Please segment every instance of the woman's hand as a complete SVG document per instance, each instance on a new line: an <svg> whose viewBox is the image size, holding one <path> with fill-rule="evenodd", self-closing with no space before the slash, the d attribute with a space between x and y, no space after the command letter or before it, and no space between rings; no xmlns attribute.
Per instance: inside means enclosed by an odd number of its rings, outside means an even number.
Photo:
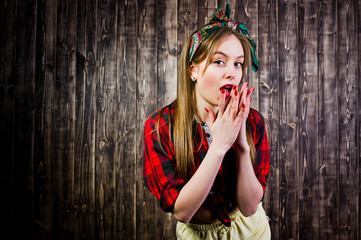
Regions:
<svg viewBox="0 0 361 240"><path fill-rule="evenodd" d="M217 115L210 109L205 109L208 113L205 120L206 123L210 129L212 137L212 144L216 145L218 149L225 153L229 150L234 143L240 130L242 122L242 119L238 116L239 100L240 97L238 92L236 86L234 86L231 92L230 98L226 100L226 95L225 90L221 91L219 96L218 111Z"/></svg>
<svg viewBox="0 0 361 240"><path fill-rule="evenodd" d="M231 146L234 145L240 149L246 148L248 145L246 138L246 121L248 116L250 105L251 99L250 97L255 88L249 89L246 82L242 86L241 91L238 91L236 86L234 86L231 92L230 97L227 101L226 96L224 91L220 93L219 100L219 108L217 116L215 114L211 109L205 109L208 113L208 114L205 120L206 123L209 127L212 135L212 139L213 144L217 144L219 148L224 151L228 151Z"/></svg>
<svg viewBox="0 0 361 240"><path fill-rule="evenodd" d="M236 141L234 143L234 147L240 151L250 150L249 149L249 147L246 136L246 122L249 114L250 108L250 104L252 100L251 96L252 92L253 94L254 88L250 89L248 87L248 83L244 83L240 91L239 111L238 115L241 119L242 123L242 125L237 137Z"/></svg>

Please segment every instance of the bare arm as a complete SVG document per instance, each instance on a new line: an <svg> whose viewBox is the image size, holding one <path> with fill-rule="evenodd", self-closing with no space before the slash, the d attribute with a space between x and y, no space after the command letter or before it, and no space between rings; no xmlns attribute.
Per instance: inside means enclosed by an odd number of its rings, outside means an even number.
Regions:
<svg viewBox="0 0 361 240"><path fill-rule="evenodd" d="M241 125L241 119L237 116L239 99L235 99L226 106L225 95L224 93L220 95L218 115L216 120L207 123L211 130L213 141L205 157L196 172L181 190L176 200L174 207L173 214L176 219L183 222L189 222L205 200L213 184L225 154L230 148L236 139Z"/></svg>

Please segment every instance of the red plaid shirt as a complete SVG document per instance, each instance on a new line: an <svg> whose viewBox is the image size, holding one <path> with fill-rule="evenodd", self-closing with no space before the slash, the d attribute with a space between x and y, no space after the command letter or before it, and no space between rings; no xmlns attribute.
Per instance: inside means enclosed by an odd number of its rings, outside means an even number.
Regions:
<svg viewBox="0 0 361 240"><path fill-rule="evenodd" d="M174 205L179 193L186 182L178 175L174 155L174 148L169 133L169 119L173 127L174 103L164 108L163 113L159 110L150 116L145 122L144 137L144 180L146 185L154 196L159 200L161 209L166 212L173 212ZM236 206L235 200L236 174L236 159L234 150L231 148L226 154L224 158L219 171L208 196L203 204L209 208L217 218L226 226L230 226L230 220L227 213L232 211ZM251 108L247 122L247 130L251 131L257 154L254 169L255 174L265 191L267 178L269 170L269 147L265 127L265 122L261 114L255 110ZM193 122L194 144L194 158L196 170L204 158L209 148L207 140L207 135L202 126L195 121ZM160 116L159 133L161 147L158 141L158 136L155 130L157 121Z"/></svg>

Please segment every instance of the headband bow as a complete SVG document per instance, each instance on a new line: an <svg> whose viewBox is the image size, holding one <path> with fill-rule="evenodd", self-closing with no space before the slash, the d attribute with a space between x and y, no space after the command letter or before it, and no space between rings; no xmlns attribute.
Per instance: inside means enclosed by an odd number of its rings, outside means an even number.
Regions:
<svg viewBox="0 0 361 240"><path fill-rule="evenodd" d="M256 44L249 34L246 26L238 22L237 22L230 18L231 10L230 6L228 3L225 11L220 7L213 13L210 19L210 24L205 26L197 32L192 35L189 53L189 62L191 62L197 49L204 39L205 39L211 34L220 28L224 27L228 27L243 34L246 37L250 44L251 48L252 64L252 68L255 73L258 69L258 64L256 54Z"/></svg>

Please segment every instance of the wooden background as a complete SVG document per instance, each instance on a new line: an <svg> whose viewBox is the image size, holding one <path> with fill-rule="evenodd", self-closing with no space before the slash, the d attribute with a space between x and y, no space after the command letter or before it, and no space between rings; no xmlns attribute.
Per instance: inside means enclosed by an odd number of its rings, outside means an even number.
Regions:
<svg viewBox="0 0 361 240"><path fill-rule="evenodd" d="M270 128L272 162L264 204L271 223L273 239L361 239L361 169L360 127L361 115L361 0L350 1L322 0L210 0L206 1L176 0L127 0L123 1L101 0L0 0L0 149L1 162L0 190L1 233L11 232L13 239L175 239L175 222L171 215L162 212L154 198L144 186L142 176L142 141L144 119L152 112L175 98L176 88L177 59L186 38L196 27L204 23L217 6L230 2L233 17L246 25L258 44L259 70L257 74L250 72L246 80L257 89L252 103L268 120Z"/></svg>

